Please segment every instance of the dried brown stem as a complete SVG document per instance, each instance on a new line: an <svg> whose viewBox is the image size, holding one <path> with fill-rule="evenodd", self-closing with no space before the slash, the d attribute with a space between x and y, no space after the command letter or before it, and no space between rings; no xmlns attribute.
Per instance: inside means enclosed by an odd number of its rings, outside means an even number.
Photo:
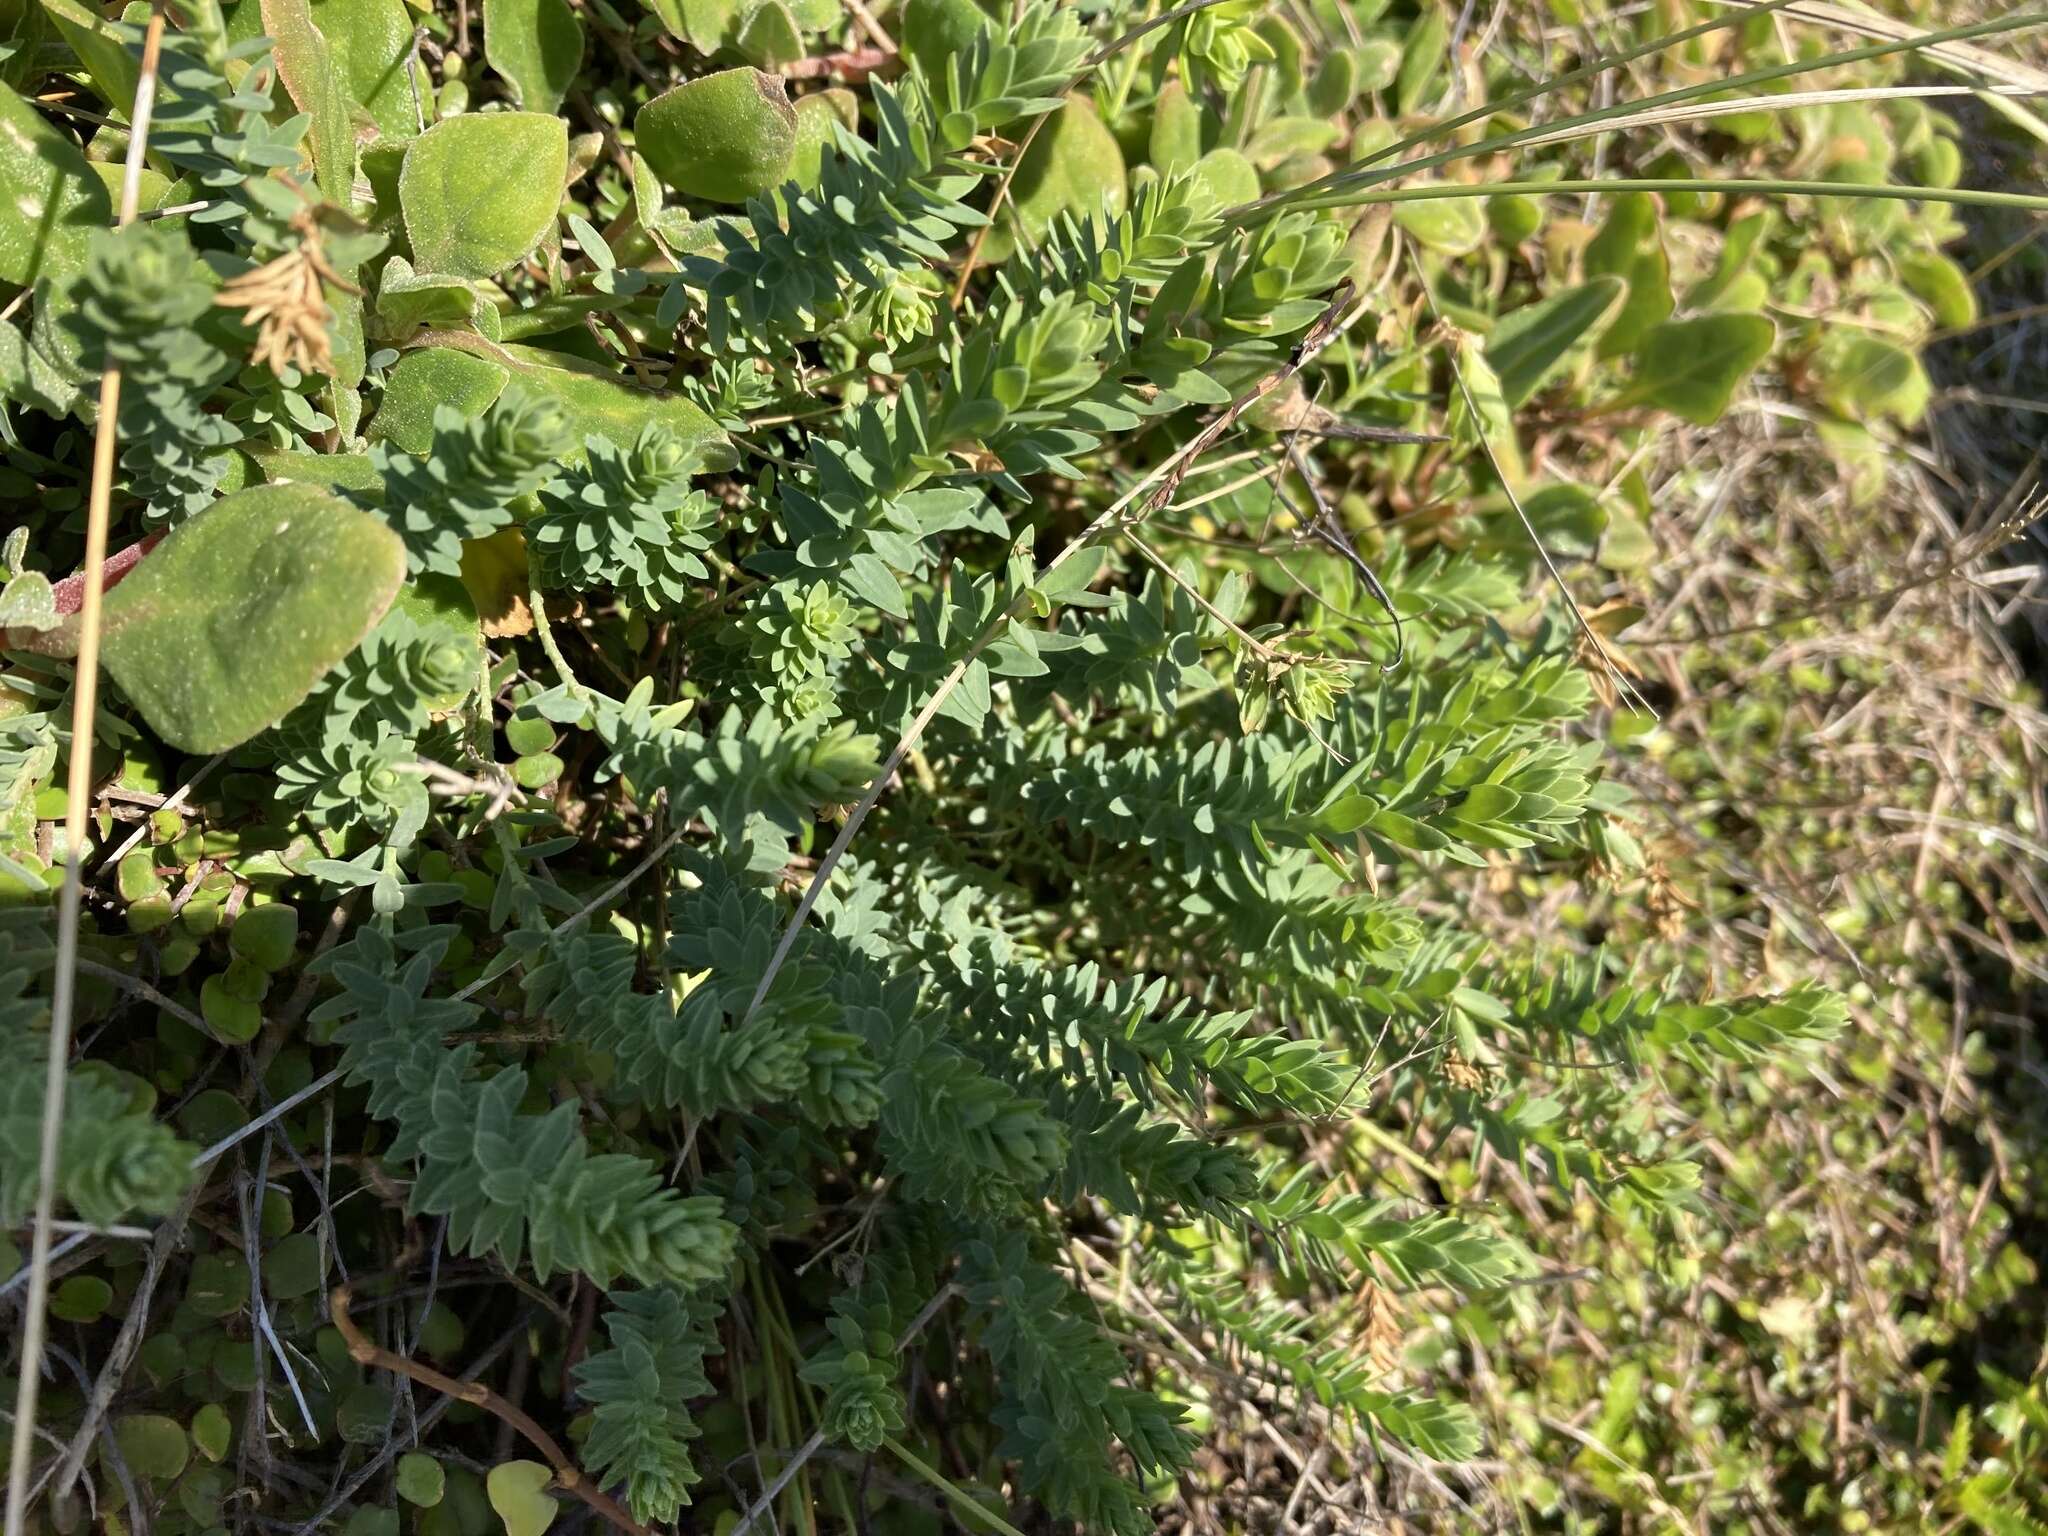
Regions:
<svg viewBox="0 0 2048 1536"><path fill-rule="evenodd" d="M378 1346L361 1331L350 1315L351 1286L341 1285L330 1293L330 1317L355 1362L372 1368L393 1372L445 1395L483 1409L504 1422L538 1449L553 1470L556 1484L582 1501L611 1525L631 1536L652 1536L644 1526L586 1476L551 1435L530 1416L479 1381L462 1381Z"/></svg>

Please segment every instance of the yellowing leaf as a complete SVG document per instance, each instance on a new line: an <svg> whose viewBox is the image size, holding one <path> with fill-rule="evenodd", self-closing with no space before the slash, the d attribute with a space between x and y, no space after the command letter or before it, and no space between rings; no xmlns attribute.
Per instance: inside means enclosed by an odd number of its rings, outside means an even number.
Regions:
<svg viewBox="0 0 2048 1536"><path fill-rule="evenodd" d="M311 118L309 132L317 183L328 199L346 206L354 179L355 143L348 93L324 33L314 22L309 0L260 0L263 27L274 40L277 70L293 103Z"/></svg>
<svg viewBox="0 0 2048 1536"><path fill-rule="evenodd" d="M491 1505L503 1521L507 1536L542 1536L555 1516L558 1506L544 1491L552 1479L552 1472L545 1464L514 1459L500 1464L490 1470L486 1480L487 1494Z"/></svg>
<svg viewBox="0 0 2048 1536"><path fill-rule="evenodd" d="M1776 1298L1759 1309L1756 1320L1772 1335L1788 1342L1805 1342L1813 1336L1817 1321L1817 1309L1813 1302L1795 1294L1789 1293Z"/></svg>
<svg viewBox="0 0 2048 1536"><path fill-rule="evenodd" d="M459 573L479 615L483 635L490 638L515 638L533 632L534 621L528 600L530 581L523 531L515 527L501 529L485 538L463 543Z"/></svg>

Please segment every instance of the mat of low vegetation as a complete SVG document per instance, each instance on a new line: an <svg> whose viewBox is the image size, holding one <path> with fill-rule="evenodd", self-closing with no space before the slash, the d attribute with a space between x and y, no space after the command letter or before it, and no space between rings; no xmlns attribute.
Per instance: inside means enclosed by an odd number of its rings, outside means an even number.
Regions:
<svg viewBox="0 0 2048 1536"><path fill-rule="evenodd" d="M10 508L0 570L0 1303L15 1318L9 1530L409 1532L1399 1529L1402 1523L1569 1530L2042 1529L2048 1386L2024 1346L2041 1228L2039 1053L2024 1024L2048 901L2037 889L2040 720L2003 631L2033 578L1998 569L2030 513L2023 468L1978 455L1976 485L1922 448L1930 411L1997 393L1928 369L2000 304L2041 210L1965 142L2038 164L2026 15L1875 14L1798 0L1485 14L1414 0L978 6L975 0L484 0L191 0L154 15L35 0L0 58L0 482Z"/></svg>

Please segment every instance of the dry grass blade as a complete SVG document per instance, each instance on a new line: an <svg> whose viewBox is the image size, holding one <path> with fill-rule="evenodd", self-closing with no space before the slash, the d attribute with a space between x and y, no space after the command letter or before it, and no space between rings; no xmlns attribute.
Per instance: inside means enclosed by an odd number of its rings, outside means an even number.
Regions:
<svg viewBox="0 0 2048 1536"><path fill-rule="evenodd" d="M1601 133L1623 132L1693 122L1757 111L1783 111L1797 108L1901 99L1982 95L1976 87L1954 86L1899 86L1807 91L1745 97L1651 109L1590 124L1569 124L1520 139L1522 147L1540 147L1583 139ZM2003 86L1995 88L1998 94L2028 95L2041 94L2028 87Z"/></svg>
<svg viewBox="0 0 2048 1536"><path fill-rule="evenodd" d="M1692 192L1730 196L1801 197L1937 203L2028 212L2048 212L2048 196L1959 188L1751 178L1662 178L1621 176L1617 177L1475 183L1447 183L1407 187L1377 186L1360 190L1339 189L1291 203L1289 208L1328 208L1493 197L1505 194L1539 196L1558 195Z"/></svg>
<svg viewBox="0 0 2048 1536"><path fill-rule="evenodd" d="M1596 58L1570 71L1541 80L1537 84L1395 141L1367 156L1360 164L1367 165L1398 159L1410 150L1441 139L1467 126L1529 104L1574 85L1618 71L1629 64L1696 39L1743 24L1745 17L1739 15L1710 19L1680 31L1658 36L1635 48ZM1766 14L1786 10L1799 0L1756 0L1755 9Z"/></svg>
<svg viewBox="0 0 2048 1536"><path fill-rule="evenodd" d="M2048 11L2031 11L1929 32L1911 31L1856 48L1802 58L1720 79L1697 82L1639 100L1618 103L1583 112L1545 128L1526 127L1396 164L1384 164L1388 151L1368 157L1352 167L1253 202L1236 211L1241 217L1268 216L1291 208L1349 206L1375 200L1364 189L1479 156L1488 156L1534 142L1601 133L1614 124L1653 120L1646 114L1704 100L1727 90L1761 86L1821 71L1907 54L1921 54L1965 40L2012 33L2048 25ZM1455 119L1412 141L1418 146L1444 135L1465 120ZM1458 195L1459 187L1409 189L1423 194ZM1996 201L1996 194L1977 194L1949 199L1964 202ZM1500 192L1513 186L1496 183L1479 190ZM1559 84L1576 77L1574 72L1557 78ZM1655 190L1648 183L1634 182L1637 188Z"/></svg>
<svg viewBox="0 0 2048 1536"><path fill-rule="evenodd" d="M56 974L52 1000L31 1253L8 1482L6 1536L23 1536L27 1525L30 1473L50 1292L50 1254L76 980L76 961L92 772L93 727L96 716L101 608L121 383L119 368L109 368L102 377L88 508L80 641L74 684L64 841L66 864L60 899ZM139 202L140 182L153 105L165 18L160 8L152 13L144 38L117 226L133 222Z"/></svg>
<svg viewBox="0 0 2048 1536"><path fill-rule="evenodd" d="M1930 44L1924 51L1930 57L1970 75L1992 80L2029 92L2048 92L2048 72L2016 60L1959 42ZM1877 39L1902 40L1914 34L1913 24L1857 7L1838 5L1822 0L1797 0L1782 9L1788 17ZM1748 10L1764 9L1754 0L1714 0Z"/></svg>

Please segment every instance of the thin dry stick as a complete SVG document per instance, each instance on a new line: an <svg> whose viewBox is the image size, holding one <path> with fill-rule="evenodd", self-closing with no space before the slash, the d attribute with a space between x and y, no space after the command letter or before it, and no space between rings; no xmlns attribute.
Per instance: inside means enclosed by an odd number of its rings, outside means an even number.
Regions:
<svg viewBox="0 0 2048 1536"><path fill-rule="evenodd" d="M158 1008L204 1034L208 1030L203 1016L186 1007L139 978L93 961L81 959L75 962L80 972L100 978Z"/></svg>
<svg viewBox="0 0 2048 1536"><path fill-rule="evenodd" d="M406 1446L405 1437L389 1436L380 1450L333 1492L319 1510L292 1530L292 1536L309 1536L326 1531L333 1516L348 1506L350 1501L395 1458L402 1454ZM480 1378L509 1349L526 1338L532 1310L523 1311L516 1323L473 1361L462 1379L468 1381ZM422 1434L440 1421L460 1399L443 1397L419 1417L418 1430ZM273 1529L286 1529L281 1524Z"/></svg>
<svg viewBox="0 0 2048 1536"><path fill-rule="evenodd" d="M863 0L844 0L845 9L855 18L861 29L878 48L891 55L899 52L897 44L882 26Z"/></svg>
<svg viewBox="0 0 2048 1536"><path fill-rule="evenodd" d="M182 806L195 788L217 767L225 761L226 753L220 753L209 759L174 793L154 808L159 811L176 809ZM147 836L150 830L150 821L146 819L135 827L129 836L102 860L99 877L103 881L112 877L117 873L121 860Z"/></svg>
<svg viewBox="0 0 2048 1536"><path fill-rule="evenodd" d="M335 1068L278 1103L258 1118L244 1125L194 1156L189 1166L195 1171L202 1170L243 1140L264 1130L283 1116L340 1081L344 1074L344 1069Z"/></svg>
<svg viewBox="0 0 2048 1536"><path fill-rule="evenodd" d="M977 231L963 261L952 295L952 303L957 308L963 301L966 290L977 268L983 246L1004 210L1011 186L1028 151L1051 114L1041 114L1032 123L1011 159L991 200L986 222Z"/></svg>
<svg viewBox="0 0 2048 1536"><path fill-rule="evenodd" d="M206 1180L196 1178L178 1208L159 1226L145 1257L144 1274L107 1359L97 1375L83 1418L56 1473L54 1495L60 1501L70 1492L96 1439L100 1422L105 1418L143 1338L154 1292L172 1250L176 1247L205 1190Z"/></svg>
<svg viewBox="0 0 2048 1536"><path fill-rule="evenodd" d="M1606 669L1619 694L1633 708L1639 707L1653 719L1659 718L1656 711L1620 669L1603 637L1592 627L1525 510L1516 489L1503 470L1484 427L1482 415L1459 366L1455 342L1446 347L1446 357L1477 440L1548 575L1567 604L1579 630ZM1423 296L1434 321L1443 324L1432 288L1418 267Z"/></svg>
<svg viewBox="0 0 2048 1536"><path fill-rule="evenodd" d="M343 1338L352 1359L362 1365L399 1374L448 1396L484 1409L515 1429L539 1450L554 1470L556 1483L628 1536L651 1536L650 1532L584 1474L555 1440L538 1422L479 1381L462 1381L378 1346L361 1331L350 1316L350 1287L344 1283L330 1294L330 1319Z"/></svg>
<svg viewBox="0 0 2048 1536"><path fill-rule="evenodd" d="M1171 499L1198 460L1254 405L1286 384L1352 323L1363 306L1348 315L1353 289L1348 281L1341 284L1323 315L1306 331L1286 362L1237 398L1152 473L1097 517L1082 533L1058 551L1032 581L1038 587L1079 551L1138 525ZM951 693L959 686L972 662L1031 606L1027 593L1020 593L980 631L907 728L820 861L761 978L741 1022L743 1026L757 1012L851 840Z"/></svg>
<svg viewBox="0 0 2048 1536"><path fill-rule="evenodd" d="M73 1011L84 858L90 806L93 727L96 716L101 610L121 379L118 367L108 367L102 376L88 511L79 648L75 673L65 827L66 868L60 898L56 973L49 1030L39 1170L8 1487L5 1536L23 1536L26 1526L31 1462L47 1320L51 1243ZM117 226L133 222L139 202L140 180L155 91L157 65L165 22L162 10L154 10L145 33Z"/></svg>

